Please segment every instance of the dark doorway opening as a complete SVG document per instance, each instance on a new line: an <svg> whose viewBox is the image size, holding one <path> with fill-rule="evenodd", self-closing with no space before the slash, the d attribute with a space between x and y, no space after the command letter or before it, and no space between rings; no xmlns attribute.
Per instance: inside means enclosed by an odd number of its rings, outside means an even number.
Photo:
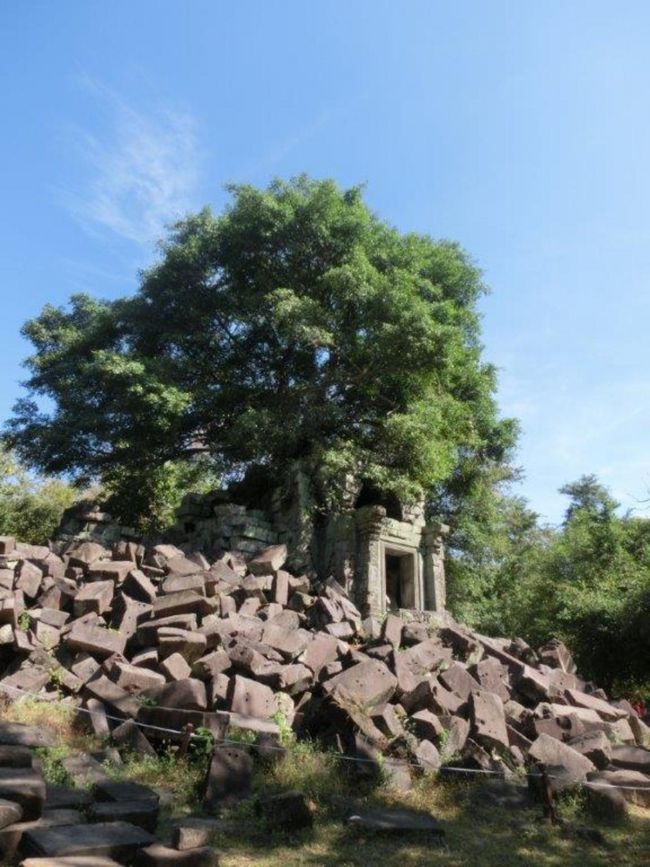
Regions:
<svg viewBox="0 0 650 867"><path fill-rule="evenodd" d="M394 551L387 551L385 555L385 582L387 606L390 610L415 608L415 558L414 553Z"/></svg>

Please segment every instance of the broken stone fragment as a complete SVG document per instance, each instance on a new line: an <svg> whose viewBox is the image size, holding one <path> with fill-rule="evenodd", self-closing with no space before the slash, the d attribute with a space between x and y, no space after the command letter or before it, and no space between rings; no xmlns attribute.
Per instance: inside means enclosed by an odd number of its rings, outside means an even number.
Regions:
<svg viewBox="0 0 650 867"><path fill-rule="evenodd" d="M203 803L204 808L209 810L235 803L250 796L252 782L253 768L253 761L250 755L243 749L232 747L220 746L215 749L207 774L204 786Z"/></svg>
<svg viewBox="0 0 650 867"><path fill-rule="evenodd" d="M127 636L100 626L95 626L91 624L74 625L63 642L68 649L74 652L86 652L99 659L103 659L115 653L123 654L126 644Z"/></svg>
<svg viewBox="0 0 650 867"><path fill-rule="evenodd" d="M589 773L596 770L595 766L591 760L564 743L546 734L541 734L533 743L529 752L529 757L549 770L553 768L559 768L570 781L577 782L584 781Z"/></svg>
<svg viewBox="0 0 650 867"><path fill-rule="evenodd" d="M387 701L393 696L397 683L397 679L382 662L372 659L353 666L337 675L324 683L323 688L328 695L333 696L340 692L350 699L361 708L367 709Z"/></svg>
<svg viewBox="0 0 650 867"><path fill-rule="evenodd" d="M37 819L41 816L45 802L46 792L45 783L41 774L30 768L14 768L0 767L0 798L18 804L22 810L23 818L29 820Z"/></svg>
<svg viewBox="0 0 650 867"><path fill-rule="evenodd" d="M606 735L603 731L592 731L572 738L567 742L570 747L590 759L597 768L602 770L606 768L612 758L612 747L610 742Z"/></svg>
<svg viewBox="0 0 650 867"><path fill-rule="evenodd" d="M249 571L254 575L261 575L274 574L285 564L288 555L287 546L283 544L268 547L255 556L248 564Z"/></svg>
<svg viewBox="0 0 650 867"><path fill-rule="evenodd" d="M270 687L239 675L230 678L227 700L230 712L263 719L270 719L276 711L275 693Z"/></svg>

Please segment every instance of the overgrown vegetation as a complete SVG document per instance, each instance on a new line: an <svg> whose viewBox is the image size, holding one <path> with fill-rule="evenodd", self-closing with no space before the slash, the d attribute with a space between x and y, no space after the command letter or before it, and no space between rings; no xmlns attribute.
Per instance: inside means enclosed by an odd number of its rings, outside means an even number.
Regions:
<svg viewBox="0 0 650 867"><path fill-rule="evenodd" d="M570 499L562 525L556 529L540 527L536 517L521 500L503 497L499 507L472 539L449 562L451 609L481 630L502 635L520 635L536 647L554 634L566 641L574 653L581 672L608 690L633 697L650 693L650 653L650 519L617 512L618 505L594 476L587 476L561 489Z"/></svg>
<svg viewBox="0 0 650 867"><path fill-rule="evenodd" d="M60 480L31 475L18 461L13 453L4 448L0 448L0 535L12 535L25 542L36 544L43 544L52 536L65 510L72 505L78 494L72 486Z"/></svg>
<svg viewBox="0 0 650 867"><path fill-rule="evenodd" d="M455 489L471 487L487 468L502 462L515 441L515 423L498 418L494 396L495 370L482 360L477 300L485 290L479 271L457 244L399 232L370 213L359 188L343 191L334 183L301 177L289 182L277 181L264 191L245 185L231 187L232 203L220 217L206 209L178 224L164 246L162 260L144 275L137 295L108 302L74 295L67 310L48 306L23 328L35 351L28 361L28 397L17 403L7 438L28 464L52 474L68 473L79 480L100 479L115 495L115 502L128 522L141 518L156 487L167 485L170 462L182 461L201 447L216 471L231 477L259 467L278 477L297 458L317 464L323 484L318 492L323 506L340 504L349 471L381 491L410 500L453 479ZM37 401L44 399L54 408L48 412Z"/></svg>

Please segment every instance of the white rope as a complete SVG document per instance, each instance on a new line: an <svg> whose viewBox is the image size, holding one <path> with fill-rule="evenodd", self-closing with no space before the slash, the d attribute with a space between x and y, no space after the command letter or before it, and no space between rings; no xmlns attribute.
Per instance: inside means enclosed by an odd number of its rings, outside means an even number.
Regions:
<svg viewBox="0 0 650 867"><path fill-rule="evenodd" d="M94 711L84 707L72 705L2 683L0 689L13 691L24 697L28 697L40 701L65 707L73 711L84 713L90 716L98 716L121 723L126 722L124 718L111 715L103 711ZM284 754L291 750L281 746L247 743L235 739L219 738L216 742L220 745L229 745L248 748L264 752L280 752ZM465 768L445 766L437 770L442 774L455 773L466 775L483 775L503 777L503 772L498 770ZM618 785L596 781L576 782L575 785L606 789L615 789L633 791L650 791L650 780L647 786L636 786ZM361 764L381 765L381 760L351 756L333 752L324 754L337 760ZM154 725L130 718L138 727L175 735L187 737L189 732ZM528 779L542 779L545 775L548 780L565 778L555 775L527 772L524 776ZM420 764L395 758L395 763L401 767L410 767L426 771ZM206 740L210 735L193 732L189 735L192 739Z"/></svg>

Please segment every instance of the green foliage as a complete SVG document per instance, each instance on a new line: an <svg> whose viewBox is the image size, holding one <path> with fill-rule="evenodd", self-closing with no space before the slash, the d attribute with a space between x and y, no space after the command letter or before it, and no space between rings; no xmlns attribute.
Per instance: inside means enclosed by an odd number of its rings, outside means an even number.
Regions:
<svg viewBox="0 0 650 867"><path fill-rule="evenodd" d="M43 544L51 537L59 524L64 511L73 504L77 496L73 487L59 480L31 476L7 448L0 448L0 535L13 535L21 541L36 544Z"/></svg>
<svg viewBox="0 0 650 867"><path fill-rule="evenodd" d="M498 420L494 401L495 371L482 362L476 301L485 290L479 272L457 244L399 232L370 213L358 188L343 191L334 183L301 177L289 182L275 181L266 191L244 185L230 187L232 203L220 217L206 209L179 223L163 246L161 261L144 274L136 296L109 302L74 295L67 310L48 306L23 328L35 351L29 359L28 397L17 404L6 436L30 465L51 473L69 473L79 480L100 479L112 491L122 519L146 516L160 494L164 517L174 497L165 495L193 444L202 443L215 471L233 479L260 465L277 474L298 458L314 461L322 471L321 505L335 507L342 495L338 481L351 471L375 487L408 501L453 479L458 491L468 486L486 463L501 463L514 441L514 425ZM55 408L49 413L38 406L43 397Z"/></svg>
<svg viewBox="0 0 650 867"><path fill-rule="evenodd" d="M491 634L520 635L536 647L554 635L565 641L574 653L581 672L607 689L627 694L650 689L647 661L650 656L650 633L647 627L650 615L650 520L629 514L618 515L616 502L594 476L586 476L560 489L571 499L562 526L554 530L539 527L536 516L519 500L507 497L494 501L495 511L482 513L483 522L466 523L472 533L466 548L451 559L449 569L452 608L468 622Z"/></svg>
<svg viewBox="0 0 650 867"><path fill-rule="evenodd" d="M44 748L35 748L33 751L36 757L41 761L43 776L47 783L70 787L74 787L74 782L63 765L63 760L70 755L70 748L63 744L59 746Z"/></svg>
<svg viewBox="0 0 650 867"><path fill-rule="evenodd" d="M19 616L17 621L19 629L23 632L27 632L31 627L33 620L32 616L28 611L23 611Z"/></svg>

